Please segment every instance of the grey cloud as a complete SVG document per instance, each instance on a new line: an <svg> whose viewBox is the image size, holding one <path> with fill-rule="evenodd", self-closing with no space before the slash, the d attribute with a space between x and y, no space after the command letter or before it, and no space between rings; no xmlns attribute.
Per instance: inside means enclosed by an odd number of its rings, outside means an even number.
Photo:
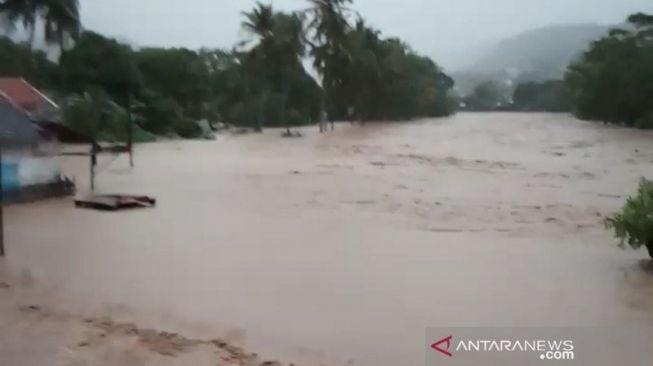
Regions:
<svg viewBox="0 0 653 366"><path fill-rule="evenodd" d="M494 42L522 31L552 24L575 23L593 23L608 24L619 23L630 13L638 11L653 11L651 0L376 0L357 0L353 7L386 35L398 36L405 40L417 50L428 55L448 69L455 69L470 63L485 48ZM81 0L83 22L85 27L141 46L230 47L246 36L240 31L241 12L254 6L255 0ZM307 8L306 0L271 0L276 8L286 10Z"/></svg>

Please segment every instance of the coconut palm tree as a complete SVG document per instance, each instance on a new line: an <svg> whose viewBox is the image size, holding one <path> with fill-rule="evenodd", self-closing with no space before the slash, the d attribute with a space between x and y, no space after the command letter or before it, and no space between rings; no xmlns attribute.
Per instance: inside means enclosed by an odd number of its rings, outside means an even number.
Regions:
<svg viewBox="0 0 653 366"><path fill-rule="evenodd" d="M0 5L0 13L2 15L5 22L4 26L13 30L16 24L20 24L30 33L30 45L34 37L37 14L37 2L34 0L4 0Z"/></svg>
<svg viewBox="0 0 653 366"><path fill-rule="evenodd" d="M242 24L244 30L256 37L257 42L249 51L246 58L250 67L261 77L256 79L261 98L267 99L273 92L282 96L281 113L289 133L288 119L286 115L286 109L290 88L291 79L294 71L301 67L301 58L305 55L306 42L303 16L298 13L289 13L275 12L272 6L258 3L252 11L242 13L245 18ZM259 104L265 104L264 100Z"/></svg>
<svg viewBox="0 0 653 366"><path fill-rule="evenodd" d="M311 44L311 54L314 59L314 66L321 76L325 97L325 106L330 115L332 131L334 129L333 114L338 104L338 95L343 96L341 92L347 76L348 53L347 48L347 34L351 27L347 19L352 12L346 5L352 3L352 0L309 0L312 6L307 12L312 16L309 26L313 33L314 40Z"/></svg>
<svg viewBox="0 0 653 366"><path fill-rule="evenodd" d="M352 122L356 117L362 123L376 115L378 97L383 88L382 75L382 51L380 35L379 31L369 27L362 18L359 18L354 28L348 34L348 50L350 54L349 74L346 85L347 95L353 105L353 114L349 116Z"/></svg>
<svg viewBox="0 0 653 366"><path fill-rule="evenodd" d="M267 5L257 2L255 8L249 12L241 12L245 19L241 24L242 28L253 36L257 37L259 42L263 42L271 38L273 29L274 13L273 9L271 5Z"/></svg>
<svg viewBox="0 0 653 366"><path fill-rule="evenodd" d="M29 43L33 46L36 30L37 19L44 19L44 37L46 42L56 44L64 51L66 38L77 38L81 30L81 23L79 17L79 0L4 0L0 5L0 13L10 22L14 24L21 23L25 29L29 32Z"/></svg>
<svg viewBox="0 0 653 366"><path fill-rule="evenodd" d="M274 17L273 28L273 38L275 53L277 55L280 90L283 96L282 115L286 124L287 135L291 136L289 121L287 113L287 108L290 90L290 85L294 70L302 68L301 59L305 54L306 44L306 39L304 29L304 21L303 16L299 13L276 13Z"/></svg>
<svg viewBox="0 0 653 366"><path fill-rule="evenodd" d="M262 131L264 118L263 111L270 94L270 86L265 78L254 77L254 74L261 74L260 68L270 67L271 63L269 59L272 52L273 23L274 13L272 6L257 2L253 10L249 12L242 12L241 14L245 19L240 25L249 35L254 37L256 44L247 52L243 52L243 60L244 68L248 70L245 78L247 94L256 100L257 112L255 130ZM253 41L251 39L248 41L241 42L239 46L244 46Z"/></svg>
<svg viewBox="0 0 653 366"><path fill-rule="evenodd" d="M305 56L306 40L304 25L304 19L301 13L293 12L295 13L275 13L273 20L273 32L275 43L285 55L296 58Z"/></svg>
<svg viewBox="0 0 653 366"><path fill-rule="evenodd" d="M79 0L41 0L41 7L45 24L45 39L47 43L57 44L62 52L66 46L66 40L70 38L76 39L81 32L81 24L79 14Z"/></svg>

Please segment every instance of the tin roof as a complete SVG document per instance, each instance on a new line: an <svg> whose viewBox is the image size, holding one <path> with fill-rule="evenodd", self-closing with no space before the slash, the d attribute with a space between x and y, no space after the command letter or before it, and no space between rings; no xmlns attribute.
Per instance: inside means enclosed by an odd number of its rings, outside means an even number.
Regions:
<svg viewBox="0 0 653 366"><path fill-rule="evenodd" d="M25 80L21 78L0 78L0 91L10 98L15 104L27 112L32 112L38 109L42 102L44 102L56 108L56 104L46 96L40 92Z"/></svg>

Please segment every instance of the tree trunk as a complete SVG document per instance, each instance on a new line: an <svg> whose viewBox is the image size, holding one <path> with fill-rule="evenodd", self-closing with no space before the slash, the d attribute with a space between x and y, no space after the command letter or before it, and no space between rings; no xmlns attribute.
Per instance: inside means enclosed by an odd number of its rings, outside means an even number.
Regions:
<svg viewBox="0 0 653 366"><path fill-rule="evenodd" d="M36 31L35 26L36 25L32 24L29 30L28 43L31 51L32 50L33 52L34 48L35 34Z"/></svg>
<svg viewBox="0 0 653 366"><path fill-rule="evenodd" d="M256 107L257 108L256 119L254 127L255 132L260 133L262 133L263 129L263 109L266 102L266 98L265 94L262 94L258 99Z"/></svg>
<svg viewBox="0 0 653 366"><path fill-rule="evenodd" d="M326 132L327 128L328 111L327 110L326 95L325 97L326 92L323 92L322 99L322 108L319 119L319 123L320 133L322 133Z"/></svg>
<svg viewBox="0 0 653 366"><path fill-rule="evenodd" d="M288 91L288 87L284 85L283 96L283 101L281 105L281 118L283 118L283 122L286 126L286 131L288 134L288 136L292 136L292 133L290 131L290 121L288 121ZM286 82L283 83L286 84Z"/></svg>
<svg viewBox="0 0 653 366"><path fill-rule="evenodd" d="M650 257L653 259L653 241L649 241L646 246Z"/></svg>
<svg viewBox="0 0 653 366"><path fill-rule="evenodd" d="M90 172L90 182L91 192L95 192L95 180L97 161L97 154L99 149L99 145L97 144L95 139L92 140L91 147Z"/></svg>

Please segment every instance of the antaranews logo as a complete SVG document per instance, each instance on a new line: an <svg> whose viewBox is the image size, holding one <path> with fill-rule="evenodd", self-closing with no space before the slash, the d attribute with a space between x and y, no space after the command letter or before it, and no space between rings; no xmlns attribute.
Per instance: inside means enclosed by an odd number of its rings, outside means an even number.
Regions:
<svg viewBox="0 0 653 366"><path fill-rule="evenodd" d="M554 339L529 339L520 340L500 338L498 339L463 339L454 343L454 336L448 336L431 344L432 349L442 355L450 358L453 357L453 352L476 353L511 352L531 352L537 354L541 360L574 360L575 356L575 351L574 341L567 339L562 340Z"/></svg>
<svg viewBox="0 0 653 366"><path fill-rule="evenodd" d="M436 342L431 345L431 348L438 352L439 352L444 355L449 357L453 357L453 354L449 351L451 347L453 338L453 336L448 336Z"/></svg>
<svg viewBox="0 0 653 366"><path fill-rule="evenodd" d="M426 366L467 366L490 365L513 366L556 364L554 365L631 366L651 365L651 341L653 334L653 326L602 327L427 327L422 347Z"/></svg>

